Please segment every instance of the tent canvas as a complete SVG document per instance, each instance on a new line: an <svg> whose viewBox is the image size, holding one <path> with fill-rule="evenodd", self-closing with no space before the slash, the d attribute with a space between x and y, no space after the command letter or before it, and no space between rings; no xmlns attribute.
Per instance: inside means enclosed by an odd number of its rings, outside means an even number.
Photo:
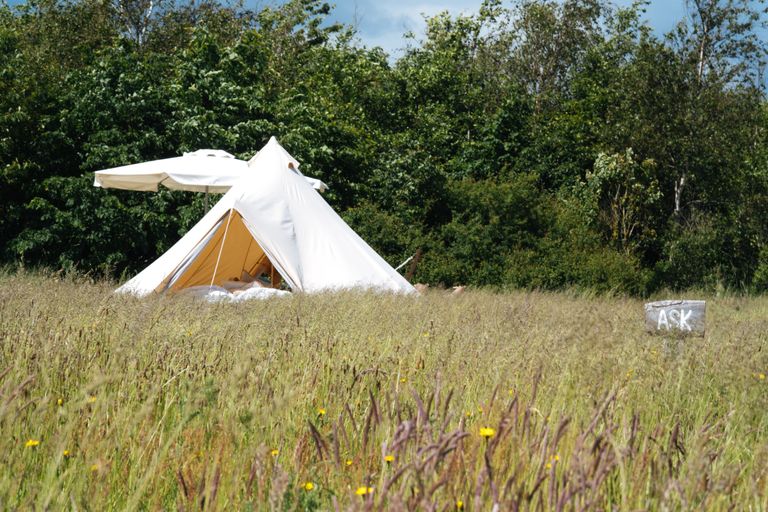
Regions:
<svg viewBox="0 0 768 512"><path fill-rule="evenodd" d="M357 288L406 293L412 293L416 290L354 232L333 210L298 170L299 164L273 137L249 163L251 171L227 192L195 226L170 249L118 290L141 296L155 292L176 291L195 286L223 285L228 282L238 280L246 273L252 276L264 270L271 270L273 284L278 274L293 291L312 292Z"/></svg>

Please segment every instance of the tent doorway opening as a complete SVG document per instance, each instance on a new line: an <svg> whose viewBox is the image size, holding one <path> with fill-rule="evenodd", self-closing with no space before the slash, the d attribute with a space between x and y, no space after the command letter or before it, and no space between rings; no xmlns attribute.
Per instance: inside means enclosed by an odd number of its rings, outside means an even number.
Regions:
<svg viewBox="0 0 768 512"><path fill-rule="evenodd" d="M280 288L283 281L282 276L248 229L240 213L232 209L220 219L209 233L177 268L161 286L159 291L179 291L189 288L203 286L219 286L231 291L242 290L254 286L270 288Z"/></svg>

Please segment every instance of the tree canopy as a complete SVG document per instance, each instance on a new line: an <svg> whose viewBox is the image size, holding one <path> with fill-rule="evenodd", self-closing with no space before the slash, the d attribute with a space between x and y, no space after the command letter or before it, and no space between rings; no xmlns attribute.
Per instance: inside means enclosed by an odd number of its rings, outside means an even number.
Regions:
<svg viewBox="0 0 768 512"><path fill-rule="evenodd" d="M768 106L765 95L766 42L760 37L766 2L741 0L684 0L690 15L666 36L657 37L641 17L646 1L621 10L605 0L485 0L476 13L453 16L446 12L427 19L427 32L394 61L381 49L362 46L352 27L329 23L330 6L318 0L293 0L257 11L209 0L188 4L139 0L32 0L16 6L0 6L0 263L72 269L115 276L135 273L173 244L204 213L200 195L164 190L151 194L92 188L92 171L212 147L247 159L274 134L301 163L303 171L332 185L325 198L393 266L420 250L415 280L432 283L556 289L570 286L643 295L664 288L728 288L756 292L768 290Z"/></svg>

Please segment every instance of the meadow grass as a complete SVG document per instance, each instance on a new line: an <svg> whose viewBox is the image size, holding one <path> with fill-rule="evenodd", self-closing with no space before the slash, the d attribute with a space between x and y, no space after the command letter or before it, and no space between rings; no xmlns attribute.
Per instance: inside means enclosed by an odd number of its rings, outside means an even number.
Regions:
<svg viewBox="0 0 768 512"><path fill-rule="evenodd" d="M154 510L331 510L335 509L508 510L768 510L768 298L708 298L707 336L669 343L644 333L642 300L572 294L469 291L456 297L433 291L418 298L354 293L315 295L237 304L210 304L180 297L152 297L141 300L112 294L113 284L23 272L0 274L0 505L1 509Z"/></svg>

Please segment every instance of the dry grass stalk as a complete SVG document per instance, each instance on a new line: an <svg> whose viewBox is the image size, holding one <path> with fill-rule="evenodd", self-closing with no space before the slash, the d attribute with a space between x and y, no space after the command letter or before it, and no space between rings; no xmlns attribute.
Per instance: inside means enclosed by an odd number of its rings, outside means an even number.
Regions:
<svg viewBox="0 0 768 512"><path fill-rule="evenodd" d="M705 338L686 341L676 358L665 358L661 341L644 334L640 301L535 292L499 294L466 289L459 299L435 292L414 298L358 294L300 295L284 300L240 305L206 304L180 298L154 297L141 301L111 294L111 284L31 274L0 274L0 434L8 447L0 455L0 503L11 509L234 509L279 510L455 510L458 502L474 510L768 510L767 352L761 321L768 312L768 299L711 298L711 328Z"/></svg>

